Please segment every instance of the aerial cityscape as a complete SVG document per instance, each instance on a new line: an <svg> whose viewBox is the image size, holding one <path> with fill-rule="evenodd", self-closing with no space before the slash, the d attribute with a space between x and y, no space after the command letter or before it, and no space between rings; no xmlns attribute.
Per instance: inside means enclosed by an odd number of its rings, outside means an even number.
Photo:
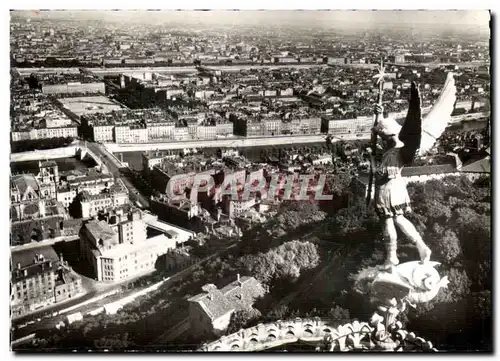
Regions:
<svg viewBox="0 0 500 361"><path fill-rule="evenodd" d="M13 352L262 352L492 352L491 151L490 13L486 10L324 11L10 10L10 344Z"/></svg>

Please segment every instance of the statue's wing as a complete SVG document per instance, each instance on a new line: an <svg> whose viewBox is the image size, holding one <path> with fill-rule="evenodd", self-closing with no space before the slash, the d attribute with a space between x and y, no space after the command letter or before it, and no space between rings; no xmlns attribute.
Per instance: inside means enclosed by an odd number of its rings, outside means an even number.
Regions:
<svg viewBox="0 0 500 361"><path fill-rule="evenodd" d="M404 143L404 147L402 149L402 154L405 165L410 165L412 162L421 144L422 130L421 101L419 90L415 82L412 82L410 90L409 107L406 119L399 135L399 139Z"/></svg>
<svg viewBox="0 0 500 361"><path fill-rule="evenodd" d="M430 111L422 121L422 132L419 155L423 155L432 148L438 138L442 135L448 124L452 114L456 100L456 91L455 80L451 71L447 76L446 81L437 102L435 103Z"/></svg>

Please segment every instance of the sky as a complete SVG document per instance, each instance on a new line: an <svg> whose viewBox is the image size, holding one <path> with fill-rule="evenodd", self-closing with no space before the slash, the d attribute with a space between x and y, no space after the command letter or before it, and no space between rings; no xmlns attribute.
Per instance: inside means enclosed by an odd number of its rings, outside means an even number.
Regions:
<svg viewBox="0 0 500 361"><path fill-rule="evenodd" d="M83 17L89 16L106 17L128 17L145 18L153 16L166 18L184 16L188 14L203 19L214 19L232 18L244 21L259 19L270 21L283 20L296 20L313 21L322 20L346 22L406 23L425 24L441 24L446 23L452 25L487 24L490 16L488 10L325 10L272 10L256 11L252 10L232 11L219 10L203 11L179 11L165 10L148 12L144 10L96 11L92 10L84 11L69 10L65 11L41 11L40 13L28 10L15 11L17 14L21 12L32 17L48 15L62 17L67 16L68 12L75 14L84 14Z"/></svg>

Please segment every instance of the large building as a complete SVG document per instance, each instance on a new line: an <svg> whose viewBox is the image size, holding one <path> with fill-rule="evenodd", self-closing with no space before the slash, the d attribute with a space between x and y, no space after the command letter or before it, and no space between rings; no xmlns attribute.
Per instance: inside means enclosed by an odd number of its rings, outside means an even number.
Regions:
<svg viewBox="0 0 500 361"><path fill-rule="evenodd" d="M114 125L92 125L88 128L90 128L90 133L91 139L95 141L96 142L113 142L114 140Z"/></svg>
<svg viewBox="0 0 500 361"><path fill-rule="evenodd" d="M216 128L216 132L217 136L229 136L233 135L233 123L229 121L224 120L220 120L218 121L217 121L215 126Z"/></svg>
<svg viewBox="0 0 500 361"><path fill-rule="evenodd" d="M154 165L150 173L150 178L152 186L161 193L168 193L167 186L170 186L172 191L175 193L182 193L187 188L192 187L196 174L206 174L213 175L215 171L214 167L207 163L195 158L187 158L175 161L175 160L164 159L158 164Z"/></svg>
<svg viewBox="0 0 500 361"><path fill-rule="evenodd" d="M97 142L138 143L142 143L173 139L175 139L175 124L171 116L161 109L155 108L148 109L120 110L107 113L100 113L86 114L81 116L82 132L85 136Z"/></svg>
<svg viewBox="0 0 500 361"><path fill-rule="evenodd" d="M11 139L13 142L27 140L33 140L51 138L76 137L78 134L77 127L68 116L51 101L47 95L27 90L20 90L11 93Z"/></svg>
<svg viewBox="0 0 500 361"><path fill-rule="evenodd" d="M149 151L141 153L142 161L143 172L148 175L155 165L158 165L162 163L163 159L169 159L171 160L179 157L179 152L172 150L164 150L160 151Z"/></svg>
<svg viewBox="0 0 500 361"><path fill-rule="evenodd" d="M320 134L321 130L321 118L305 114L297 115L288 114L283 120L279 115L271 116L267 116L263 117L259 115L249 117L241 114L231 114L231 119L234 124L234 134L237 135L250 137L263 136L292 135L307 135Z"/></svg>
<svg viewBox="0 0 500 361"><path fill-rule="evenodd" d="M76 273L72 272L70 268L60 261L52 247L47 246L34 249L28 249L12 253L11 286L11 313L13 318L19 317L47 306L76 297L83 292L81 280Z"/></svg>
<svg viewBox="0 0 500 361"><path fill-rule="evenodd" d="M39 161L39 173L35 176L28 174L20 174L11 176L10 199L11 219L13 223L18 222L48 217L55 215L59 215L66 216L63 205L55 199L57 198L56 186L59 179L58 167L56 163L52 161Z"/></svg>
<svg viewBox="0 0 500 361"><path fill-rule="evenodd" d="M118 178L115 184L112 185L104 191L98 194L91 194L87 191L82 192L79 202L80 204L80 214L82 218L88 218L97 216L99 212L107 211L112 209L129 203L129 196L128 191L122 181Z"/></svg>
<svg viewBox="0 0 500 361"><path fill-rule="evenodd" d="M105 84L97 79L96 77L85 74L39 74L37 80L41 87L42 93L47 94L97 94L95 93L105 94Z"/></svg>
<svg viewBox="0 0 500 361"><path fill-rule="evenodd" d="M174 127L174 122L164 121L166 122L155 122L147 123L147 137L148 141L155 141L162 140L173 139Z"/></svg>
<svg viewBox="0 0 500 361"><path fill-rule="evenodd" d="M109 195L111 189L115 183L115 180L112 175L94 172L89 172L82 174L69 174L62 177L57 187L57 200L63 204L67 209L78 195L83 192L87 192L91 195L99 195L103 193L108 193Z"/></svg>
<svg viewBox="0 0 500 361"><path fill-rule="evenodd" d="M32 140L54 138L76 138L78 135L78 128L75 126L63 126L61 127L55 127L47 128L43 127L39 128L33 128L29 130L23 131L11 131L11 137L12 141Z"/></svg>
<svg viewBox="0 0 500 361"><path fill-rule="evenodd" d="M370 117L362 117L351 119L338 119L324 116L321 120L321 132L333 135L348 134L353 134L364 133L369 132L373 124L373 119Z"/></svg>
<svg viewBox="0 0 500 361"><path fill-rule="evenodd" d="M146 224L140 211L136 210L126 211L122 208L107 214L104 220L92 220L83 225L80 234L80 252L92 269L92 277L99 281L114 282L122 281L141 274L153 271L158 257L177 246L177 239L169 238L162 234L151 238L147 238Z"/></svg>
<svg viewBox="0 0 500 361"><path fill-rule="evenodd" d="M264 296L266 291L262 284L253 277L241 277L237 274L237 279L221 289L212 284L206 285L202 288L204 292L189 299L189 318L192 331L197 334L219 334L227 329L232 314L237 311L244 310L251 310L253 305L258 298Z"/></svg>
<svg viewBox="0 0 500 361"><path fill-rule="evenodd" d="M55 199L57 194L56 193L56 187L59 182L59 176L58 165L53 161L44 161L46 162L39 161L39 172L35 178L37 179L40 191L43 198Z"/></svg>

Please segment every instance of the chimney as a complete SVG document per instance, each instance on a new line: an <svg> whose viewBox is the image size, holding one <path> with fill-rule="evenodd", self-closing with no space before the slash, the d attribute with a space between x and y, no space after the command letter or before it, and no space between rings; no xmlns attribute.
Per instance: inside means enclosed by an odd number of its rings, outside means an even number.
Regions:
<svg viewBox="0 0 500 361"><path fill-rule="evenodd" d="M237 281L240 287L241 285L242 287L242 282L240 280L240 275L238 272L237 277Z"/></svg>
<svg viewBox="0 0 500 361"><path fill-rule="evenodd" d="M21 265L18 261L17 265L17 269L21 269Z"/></svg>
<svg viewBox="0 0 500 361"><path fill-rule="evenodd" d="M25 269L24 272L23 271L25 278L27 275L27 269Z"/></svg>

